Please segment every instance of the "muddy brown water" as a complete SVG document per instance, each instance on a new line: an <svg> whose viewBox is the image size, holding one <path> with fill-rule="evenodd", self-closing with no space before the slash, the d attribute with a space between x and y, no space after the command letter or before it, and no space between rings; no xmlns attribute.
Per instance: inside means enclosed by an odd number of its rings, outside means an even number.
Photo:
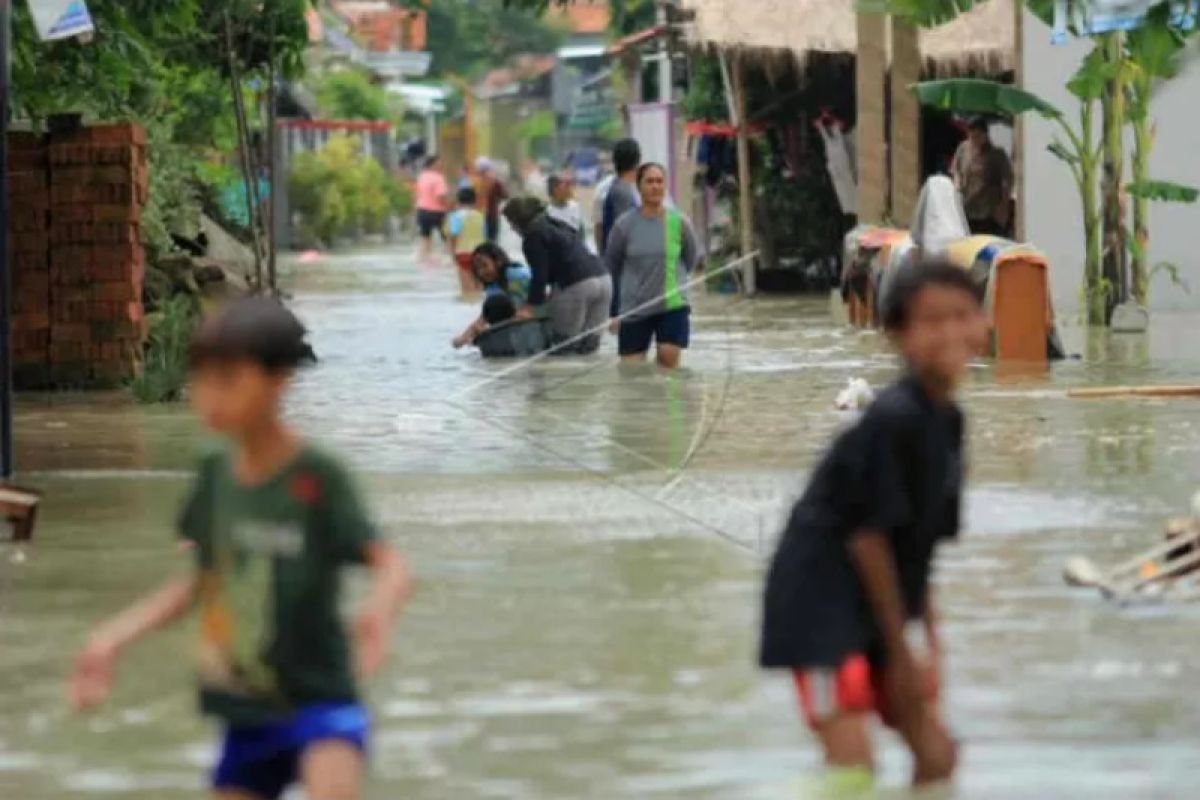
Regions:
<svg viewBox="0 0 1200 800"><path fill-rule="evenodd" d="M311 327L322 364L299 380L289 408L294 422L353 463L385 529L413 561L420 590L394 637L394 658L368 690L376 721L369 798L436 800L484 798L804 798L795 784L818 763L785 678L758 672L753 661L761 569L782 515L829 436L847 418L831 409L834 395L852 375L881 384L895 368L878 336L836 328L820 299L698 297L695 345L678 375L617 370L611 351L589 362L553 361L480 386L501 368L447 345L475 309L454 299L452 270L416 267L409 250L342 254L292 270L295 307ZM1112 560L1149 544L1163 517L1186 509L1200 466L1200 407L1190 400L1067 400L1065 386L1197 380L1196 317L1160 315L1146 338L1089 337L1068 324L1065 339L1082 358L1033 375L976 366L963 396L970 415L971 483L963 541L945 550L938 569L949 661L947 713L967 747L955 797L971 798L1193 798L1200 753L1197 608L1116 609L1063 586L1058 572L1071 553ZM184 565L172 542L172 521L202 434L184 408L139 408L119 396L21 399L18 418L20 480L46 490L44 516L25 564L0 561L0 796L17 800L103 797L160 800L201 797L215 731L193 713L187 625L137 647L123 664L112 703L90 718L68 714L62 679L89 624ZM878 736L887 796L903 797L907 758L889 735Z"/></svg>

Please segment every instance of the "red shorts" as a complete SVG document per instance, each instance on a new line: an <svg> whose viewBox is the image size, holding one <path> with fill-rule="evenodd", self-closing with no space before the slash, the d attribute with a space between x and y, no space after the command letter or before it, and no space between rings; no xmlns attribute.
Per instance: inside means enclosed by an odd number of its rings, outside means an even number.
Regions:
<svg viewBox="0 0 1200 800"><path fill-rule="evenodd" d="M473 253L455 253L454 257L458 268L463 271L469 273L473 272Z"/></svg>
<svg viewBox="0 0 1200 800"><path fill-rule="evenodd" d="M855 654L850 656L836 669L823 668L795 670L793 674L803 716L810 728L841 713L856 714L877 713L886 725L894 728L894 716L890 713L883 668L872 665L865 655ZM925 698L934 703L939 695L937 675L933 669L922 670Z"/></svg>

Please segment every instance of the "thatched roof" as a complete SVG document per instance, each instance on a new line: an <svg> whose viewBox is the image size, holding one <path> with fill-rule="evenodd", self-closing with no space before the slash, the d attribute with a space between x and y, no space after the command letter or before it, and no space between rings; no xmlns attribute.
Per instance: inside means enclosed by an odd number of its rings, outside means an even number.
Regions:
<svg viewBox="0 0 1200 800"><path fill-rule="evenodd" d="M803 61L813 54L852 54L856 52L857 38L855 0L682 0L682 5L696 13L690 37L696 44L762 56L786 54ZM940 74L974 72L998 73L1014 69L1016 40L1013 0L988 0L944 27L921 32L921 44L927 71Z"/></svg>

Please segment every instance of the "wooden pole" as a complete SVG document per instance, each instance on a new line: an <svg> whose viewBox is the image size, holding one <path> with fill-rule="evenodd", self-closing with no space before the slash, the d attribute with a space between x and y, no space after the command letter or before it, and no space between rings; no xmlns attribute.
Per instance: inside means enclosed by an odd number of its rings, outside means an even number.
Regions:
<svg viewBox="0 0 1200 800"><path fill-rule="evenodd" d="M915 26L893 17L891 29L892 53L891 82L891 130L890 145L891 167L891 216L894 224L904 227L910 226L920 188L920 168L921 148L920 143L921 109L910 87L920 80L922 64L919 43L919 31Z"/></svg>
<svg viewBox="0 0 1200 800"><path fill-rule="evenodd" d="M266 140L267 148L267 161L269 172L267 210L264 226L267 238L268 255L267 270L267 280L269 291L273 294L278 294L277 279L277 228L276 219L277 193L279 188L277 150L277 99L276 86L277 76L276 53L276 24L275 11L272 10L269 25L269 65L267 103L268 103Z"/></svg>
<svg viewBox="0 0 1200 800"><path fill-rule="evenodd" d="M734 56L731 70L733 103L736 115L739 198L740 242L741 255L745 257L754 251L754 226L750 159L749 134L746 111L744 69L740 59ZM743 289L746 295L750 296L756 294L756 283L757 259L749 258L744 266Z"/></svg>
<svg viewBox="0 0 1200 800"><path fill-rule="evenodd" d="M261 291L263 283L262 249L259 235L257 210L255 206L256 191L249 145L248 128L242 88L237 67L232 23L229 11L224 11L224 23L228 65L231 89L233 95L239 142L239 149L247 197L248 223L252 237L255 263L255 291Z"/></svg>
<svg viewBox="0 0 1200 800"><path fill-rule="evenodd" d="M888 18L885 14L858 12L857 17L856 91L856 159L858 176L857 213L859 223L880 224L890 215L887 203L888 153L886 126L886 85L888 38Z"/></svg>
<svg viewBox="0 0 1200 800"><path fill-rule="evenodd" d="M1195 397L1200 398L1200 386L1194 385L1147 385L1143 386L1122 386L1077 388L1068 390L1068 397L1080 399L1088 399L1107 398L1127 396L1162 397Z"/></svg>
<svg viewBox="0 0 1200 800"><path fill-rule="evenodd" d="M13 443L13 404L11 346L11 260L8 255L8 179L7 175L11 46L11 28L12 0L0 0L0 478L7 480L12 477L14 466Z"/></svg>

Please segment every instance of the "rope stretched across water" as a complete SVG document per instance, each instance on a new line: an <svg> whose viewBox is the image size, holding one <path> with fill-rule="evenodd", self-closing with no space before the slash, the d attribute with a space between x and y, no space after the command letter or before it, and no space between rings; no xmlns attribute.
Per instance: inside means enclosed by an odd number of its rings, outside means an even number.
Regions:
<svg viewBox="0 0 1200 800"><path fill-rule="evenodd" d="M613 320L609 321L571 337L535 355L522 360L491 375L487 378L477 382L456 393L449 398L452 401L460 400L481 388L523 370L548 357L579 343L587 338L606 332ZM757 250L727 263L718 269L701 274L674 290L687 289L739 267L748 261L758 257ZM619 322L657 305L666 299L668 292L663 293L613 318Z"/></svg>

